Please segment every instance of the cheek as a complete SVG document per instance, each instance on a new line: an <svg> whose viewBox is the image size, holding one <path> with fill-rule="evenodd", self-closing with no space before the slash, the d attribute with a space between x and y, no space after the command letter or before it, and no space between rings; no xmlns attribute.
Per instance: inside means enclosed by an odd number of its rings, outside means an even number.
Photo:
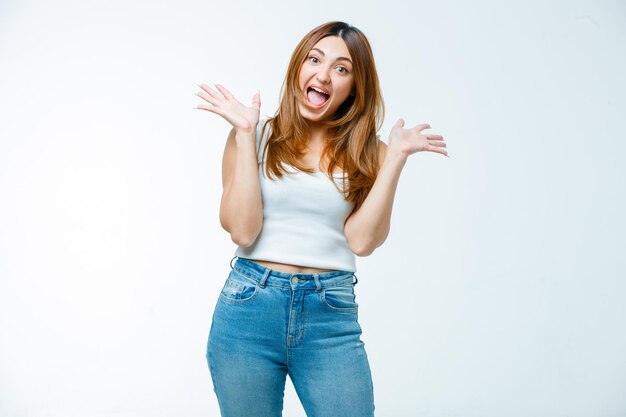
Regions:
<svg viewBox="0 0 626 417"><path fill-rule="evenodd" d="M346 83L342 85L339 92L339 95L344 98L347 98L352 90L352 86L350 83Z"/></svg>
<svg viewBox="0 0 626 417"><path fill-rule="evenodd" d="M344 77L341 78L339 76L334 82L335 86L336 85L337 89L339 89L342 91L346 91L350 92L353 87L354 83L351 79L347 79Z"/></svg>
<svg viewBox="0 0 626 417"><path fill-rule="evenodd" d="M303 87L304 85L307 81L310 78L308 73L305 68L300 73L298 80L300 87Z"/></svg>
<svg viewBox="0 0 626 417"><path fill-rule="evenodd" d="M311 72L311 68L307 65L305 64L301 66L300 72L301 76L308 76Z"/></svg>

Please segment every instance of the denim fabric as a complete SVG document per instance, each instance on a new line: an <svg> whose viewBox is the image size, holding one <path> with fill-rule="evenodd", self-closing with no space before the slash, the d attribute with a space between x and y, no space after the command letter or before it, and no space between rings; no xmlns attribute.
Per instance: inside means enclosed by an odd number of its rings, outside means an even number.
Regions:
<svg viewBox="0 0 626 417"><path fill-rule="evenodd" d="M374 398L372 378L364 343L360 338L362 330L358 321L358 305L355 299L354 287L357 281L354 272L332 271L314 274L288 273L267 268L251 260L237 257L219 295L212 319L207 346L206 357L222 417L282 417L285 382L289 376L308 417L374 417Z"/></svg>

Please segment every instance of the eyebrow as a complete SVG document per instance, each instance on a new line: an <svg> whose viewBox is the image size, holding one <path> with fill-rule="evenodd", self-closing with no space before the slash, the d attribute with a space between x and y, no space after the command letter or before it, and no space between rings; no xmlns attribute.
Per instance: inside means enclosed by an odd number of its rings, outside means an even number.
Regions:
<svg viewBox="0 0 626 417"><path fill-rule="evenodd" d="M344 60L350 62L351 65L352 63L352 62L349 58L345 57L338 57L337 60ZM317 48L312 48L312 50L314 50L318 51L321 55L325 56L325 53L321 50Z"/></svg>

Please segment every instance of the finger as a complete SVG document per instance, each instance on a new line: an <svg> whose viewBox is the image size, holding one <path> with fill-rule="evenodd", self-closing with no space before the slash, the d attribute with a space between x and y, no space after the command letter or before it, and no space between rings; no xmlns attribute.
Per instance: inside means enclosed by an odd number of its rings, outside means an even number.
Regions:
<svg viewBox="0 0 626 417"><path fill-rule="evenodd" d="M403 127L405 123L405 121L401 118L396 122L396 126L401 127Z"/></svg>
<svg viewBox="0 0 626 417"><path fill-rule="evenodd" d="M431 127L429 124L425 123L426 124L419 124L414 127L414 129L420 132L425 129L427 129Z"/></svg>
<svg viewBox="0 0 626 417"><path fill-rule="evenodd" d="M224 117L224 113L218 107L202 105L199 105L195 108L198 109L205 110L219 115L223 117Z"/></svg>
<svg viewBox="0 0 626 417"><path fill-rule="evenodd" d="M441 149L434 147L430 146L427 148L427 152L428 151L439 153L445 156L448 156L448 154L446 150Z"/></svg>
<svg viewBox="0 0 626 417"><path fill-rule="evenodd" d="M199 87L206 92L212 97L222 99L222 96L205 84L198 84Z"/></svg>
<svg viewBox="0 0 626 417"><path fill-rule="evenodd" d="M196 95L213 105L217 105L220 104L219 99L211 96L203 92L197 92Z"/></svg>
<svg viewBox="0 0 626 417"><path fill-rule="evenodd" d="M225 88L222 86L218 84L215 84L215 86L227 99L232 100L236 100L234 96Z"/></svg>
<svg viewBox="0 0 626 417"><path fill-rule="evenodd" d="M443 142L439 141L428 141L430 142L429 145L439 147L447 147L447 144Z"/></svg>
<svg viewBox="0 0 626 417"><path fill-rule="evenodd" d="M440 147L447 147L447 144L443 141L443 137L439 135L432 135L428 134L426 135L422 135L426 138L430 145L432 145Z"/></svg>
<svg viewBox="0 0 626 417"><path fill-rule="evenodd" d="M256 109L260 109L261 102L260 97L260 92L257 92L253 97L252 102L252 106Z"/></svg>
<svg viewBox="0 0 626 417"><path fill-rule="evenodd" d="M435 140L439 140L443 141L444 140L442 136L438 135L430 134L426 134L428 135L424 135L429 139Z"/></svg>

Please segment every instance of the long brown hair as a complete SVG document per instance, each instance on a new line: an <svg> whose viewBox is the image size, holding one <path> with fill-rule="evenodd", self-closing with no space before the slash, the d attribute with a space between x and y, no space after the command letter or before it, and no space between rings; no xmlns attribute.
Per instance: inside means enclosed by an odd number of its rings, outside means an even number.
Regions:
<svg viewBox="0 0 626 417"><path fill-rule="evenodd" d="M305 121L299 112L298 101L303 100L298 81L300 68L315 44L321 39L328 36L337 36L344 39L353 62L354 87L353 92L337 110L333 118L325 123L330 136L322 151L322 161L328 161L327 174L331 180L335 166L341 167L346 174L342 189L333 181L346 200L355 203L354 211L360 207L371 189L377 176L379 165L377 132L382 125L385 110L371 46L363 33L355 27L341 21L331 21L315 28L305 35L293 52L280 94L280 104L274 116L269 118L261 133L263 138L267 124L272 130L263 152L267 154L265 176L281 178L285 170L281 163L289 164L300 171L311 173L316 170L303 166L298 160L303 156L308 140Z"/></svg>

